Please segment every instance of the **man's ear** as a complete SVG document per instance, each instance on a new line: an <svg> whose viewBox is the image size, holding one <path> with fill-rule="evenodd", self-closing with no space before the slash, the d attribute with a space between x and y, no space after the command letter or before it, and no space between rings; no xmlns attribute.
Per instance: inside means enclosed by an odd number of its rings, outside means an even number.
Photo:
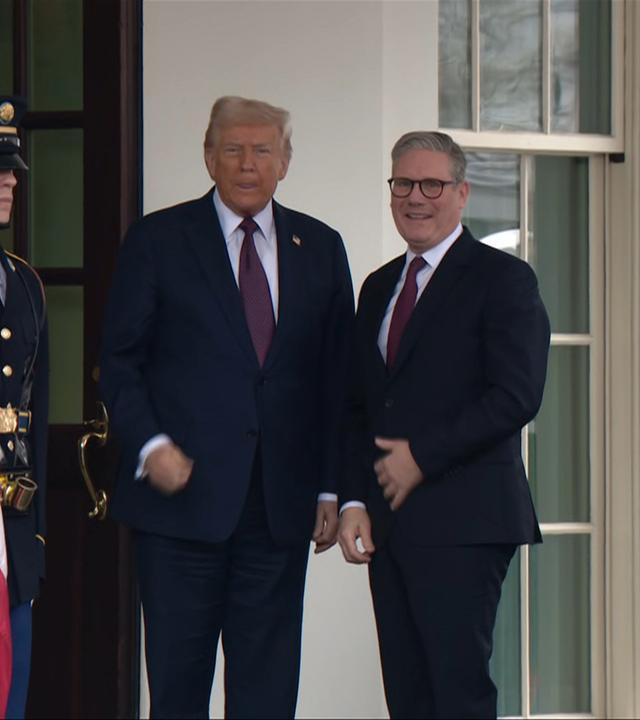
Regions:
<svg viewBox="0 0 640 720"><path fill-rule="evenodd" d="M286 176L288 170L289 164L289 159L283 157L281 160L280 166L278 174L278 179L279 181L283 180Z"/></svg>
<svg viewBox="0 0 640 720"><path fill-rule="evenodd" d="M470 188L468 181L464 180L459 186L460 198L460 209L462 210L466 205L468 199Z"/></svg>
<svg viewBox="0 0 640 720"><path fill-rule="evenodd" d="M210 175L211 179L215 181L215 155L213 147L205 147L204 154L205 164Z"/></svg>

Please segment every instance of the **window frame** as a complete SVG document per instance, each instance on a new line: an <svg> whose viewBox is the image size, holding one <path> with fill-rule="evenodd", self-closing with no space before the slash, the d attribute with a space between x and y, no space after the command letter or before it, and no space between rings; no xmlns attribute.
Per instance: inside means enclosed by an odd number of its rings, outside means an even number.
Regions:
<svg viewBox="0 0 640 720"><path fill-rule="evenodd" d="M490 150L526 153L532 152L572 154L617 153L624 152L624 61L625 11L624 0L611 0L611 135L579 133L554 133L550 131L551 45L550 8L552 0L542 0L543 14L542 99L543 130L539 132L486 130L480 130L480 14L479 9L481 0L469 0L471 9L471 129L450 128L439 126L441 130L451 135L460 145L481 151ZM435 116L439 117L439 93L435 93L438 103ZM435 31L439 41L439 29L436 24Z"/></svg>

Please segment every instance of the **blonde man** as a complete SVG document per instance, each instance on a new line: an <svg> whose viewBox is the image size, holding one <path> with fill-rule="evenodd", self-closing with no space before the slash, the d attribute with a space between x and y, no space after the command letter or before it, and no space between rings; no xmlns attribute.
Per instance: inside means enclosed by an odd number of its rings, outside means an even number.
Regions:
<svg viewBox="0 0 640 720"><path fill-rule="evenodd" d="M153 717L207 717L218 638L221 634L225 658L225 696L227 717L294 717L297 696L304 583L310 538L320 553L335 543L338 417L344 392L348 343L353 313L352 289L345 251L339 234L318 220L285 208L272 199L279 181L285 178L291 156L289 113L263 102L227 96L214 103L204 143L204 160L215 186L202 198L149 215L132 226L122 249L106 321L102 373L103 393L123 448L123 462L112 510L115 517L134 529L146 636L146 652Z"/></svg>

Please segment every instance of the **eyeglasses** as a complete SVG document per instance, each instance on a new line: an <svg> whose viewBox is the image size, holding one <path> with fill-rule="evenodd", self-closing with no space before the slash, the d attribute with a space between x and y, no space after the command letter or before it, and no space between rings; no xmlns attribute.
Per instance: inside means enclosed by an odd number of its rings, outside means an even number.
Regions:
<svg viewBox="0 0 640 720"><path fill-rule="evenodd" d="M427 178L419 180L412 180L408 178L400 177L393 177L387 180L391 193L394 197L405 198L411 194L415 185L419 185L421 193L428 199L438 199L443 193L445 187L449 185L457 185L458 181L445 181L434 178Z"/></svg>

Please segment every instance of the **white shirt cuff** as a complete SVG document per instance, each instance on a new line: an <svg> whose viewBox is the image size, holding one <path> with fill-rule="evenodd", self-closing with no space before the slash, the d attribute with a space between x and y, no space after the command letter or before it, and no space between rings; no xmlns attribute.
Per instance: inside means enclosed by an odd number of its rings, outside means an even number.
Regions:
<svg viewBox="0 0 640 720"><path fill-rule="evenodd" d="M341 506L339 513L340 515L345 510L352 507L357 507L366 510L366 504L360 501L348 501Z"/></svg>
<svg viewBox="0 0 640 720"><path fill-rule="evenodd" d="M149 439L142 447L139 453L138 463L135 474L135 479L138 480L142 479L146 474L144 467L147 458L151 452L162 445L171 443L172 441L168 435L164 434L158 434Z"/></svg>
<svg viewBox="0 0 640 720"><path fill-rule="evenodd" d="M320 493L318 496L318 502L337 502L338 499L337 494L333 493Z"/></svg>

